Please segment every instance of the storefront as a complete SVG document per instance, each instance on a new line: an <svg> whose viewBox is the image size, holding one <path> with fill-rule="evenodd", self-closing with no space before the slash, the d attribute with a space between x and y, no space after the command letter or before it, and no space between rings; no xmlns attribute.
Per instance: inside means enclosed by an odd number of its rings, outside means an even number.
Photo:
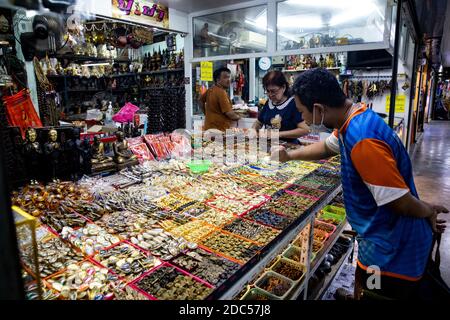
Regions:
<svg viewBox="0 0 450 320"><path fill-rule="evenodd" d="M330 8L330 2L257 0L188 14L146 1L113 1L93 3L79 12L62 34L61 15L41 16L30 11L7 8L9 24L16 35L6 46L28 72L21 82L5 63L11 79L4 78L2 126L5 160L8 167L5 178L11 190L12 212L17 238L2 220L3 243L18 257L16 266L9 267L21 279L8 278L8 284L29 299L94 300L133 300L240 299L245 300L320 299L343 264L353 254L354 238L344 232L348 227L341 191L339 155L324 161L272 163L269 150L279 141L246 137L244 128L252 127L259 109L267 98L260 82L268 70L281 70L291 82L303 71L320 66L335 74L348 96L357 102L363 102L391 122L404 143L408 146L409 126L417 127L420 109L411 110L416 50L410 27L405 23L396 34L397 9L395 3L386 0L337 2ZM189 135L183 129L199 128L204 123L196 100L213 84L211 71L225 65L231 70L232 82L228 95L245 119L239 121L233 134L214 139L202 139L202 132ZM422 96L418 92L428 80L422 66L417 77L416 101ZM19 104L26 117L13 117ZM50 31L41 34L40 24L46 24ZM5 198L0 205L8 207L10 203ZM33 43L35 36L46 42ZM391 93L397 96L391 104ZM392 54L399 59L393 63Z"/></svg>
<svg viewBox="0 0 450 320"><path fill-rule="evenodd" d="M187 128L202 124L203 116L197 105L198 96L212 85L213 81L202 81L200 76L202 63L213 63L213 67L229 65L230 61L238 59L244 62L243 76L244 88L248 88L243 96L235 97L235 87L243 84L237 77L230 94L230 98L235 98L237 104L242 104L242 100L248 105L246 117L233 125L245 128L251 127L255 120L254 106L262 107L267 98L262 87L262 78L270 69L283 71L291 84L299 73L313 67L322 66L334 73L351 98L356 102L364 102L389 121L391 87L394 86L392 76L395 30L396 5L390 2L382 1L371 2L371 6L360 10L357 3L349 2L347 8L338 3L334 10L311 3L283 1L259 1L220 8L212 11L194 12L189 17L190 33L193 37L193 47L187 60L192 62L190 68L186 66L187 76L192 78L192 93L187 95L187 110L192 110L193 122L187 124ZM416 40L410 22L402 9L403 20L399 35L398 76L395 80L397 90L393 126L406 146L409 129L410 96ZM327 22L321 21L320 16L326 12L332 12L328 17L330 26L326 29ZM357 18L348 18L350 13L359 12ZM209 36L202 38L202 33L206 31ZM305 21L304 25L299 26L297 21Z"/></svg>

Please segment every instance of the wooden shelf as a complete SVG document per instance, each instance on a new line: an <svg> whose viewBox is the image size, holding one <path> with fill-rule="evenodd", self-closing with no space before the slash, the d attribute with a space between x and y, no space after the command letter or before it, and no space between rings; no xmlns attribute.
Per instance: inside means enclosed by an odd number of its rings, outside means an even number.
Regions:
<svg viewBox="0 0 450 320"><path fill-rule="evenodd" d="M139 73L136 74L138 75L143 75L160 74L168 73L179 72L184 71L184 68L180 68L176 69L169 69L165 70L151 71L147 71Z"/></svg>
<svg viewBox="0 0 450 320"><path fill-rule="evenodd" d="M181 86L171 86L155 87L148 87L140 88L141 91L145 91L158 90L174 88L177 89L186 87L183 85L179 85Z"/></svg>
<svg viewBox="0 0 450 320"><path fill-rule="evenodd" d="M108 78L125 77L138 76L142 75L163 74L172 73L184 71L184 69L172 69L174 70L169 70L153 71L137 73L128 73L118 74L106 75L98 77L92 76L89 78L83 76L63 75L49 75L46 77L51 78L84 78L89 79L94 78L98 79L103 78Z"/></svg>
<svg viewBox="0 0 450 320"><path fill-rule="evenodd" d="M77 61L81 61L86 62L86 61L99 62L108 62L112 60L115 62L122 63L130 62L131 60L127 58L119 58L115 59L109 58L96 57L86 56L71 54L60 54L55 56L58 59L65 59Z"/></svg>
<svg viewBox="0 0 450 320"><path fill-rule="evenodd" d="M292 69L294 70L283 69L282 72L291 73L299 72L303 72L308 70L312 70L310 69ZM332 71L338 71L341 69L337 67L335 68L326 68L327 70Z"/></svg>

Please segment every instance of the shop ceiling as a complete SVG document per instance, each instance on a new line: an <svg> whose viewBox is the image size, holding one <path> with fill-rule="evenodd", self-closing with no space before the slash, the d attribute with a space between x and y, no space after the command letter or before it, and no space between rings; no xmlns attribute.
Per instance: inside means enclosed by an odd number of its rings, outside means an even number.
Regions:
<svg viewBox="0 0 450 320"><path fill-rule="evenodd" d="M230 5L238 4L243 2L243 0L162 0L158 2L169 7L170 8L178 10L184 12L189 13L206 10L213 9L225 6Z"/></svg>
<svg viewBox="0 0 450 320"><path fill-rule="evenodd" d="M446 19L449 20L449 10L447 10L447 0L414 0L419 25L426 47L428 56L435 67L439 67L441 63L441 58L448 56L447 63L450 63L450 40L442 41L445 37L450 38L450 32L448 28L444 29L444 24ZM447 43L446 47L442 46L442 43Z"/></svg>

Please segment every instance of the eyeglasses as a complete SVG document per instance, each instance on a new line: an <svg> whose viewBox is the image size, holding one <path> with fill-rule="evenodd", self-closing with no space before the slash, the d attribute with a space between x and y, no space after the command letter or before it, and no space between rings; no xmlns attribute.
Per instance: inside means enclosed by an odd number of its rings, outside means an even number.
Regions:
<svg viewBox="0 0 450 320"><path fill-rule="evenodd" d="M280 87L277 88L279 89L266 90L265 89L264 94L269 95L274 95L278 93L282 88Z"/></svg>

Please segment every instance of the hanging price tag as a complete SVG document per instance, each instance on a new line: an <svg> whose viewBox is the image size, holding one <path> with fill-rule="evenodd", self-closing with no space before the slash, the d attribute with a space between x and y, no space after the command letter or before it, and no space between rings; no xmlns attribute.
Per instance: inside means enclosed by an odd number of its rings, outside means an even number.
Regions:
<svg viewBox="0 0 450 320"><path fill-rule="evenodd" d="M405 112L406 96L404 95L396 95L395 108L395 113L403 113ZM387 95L386 98L386 113L389 113L390 105L390 95Z"/></svg>
<svg viewBox="0 0 450 320"><path fill-rule="evenodd" d="M201 73L201 81L213 81L213 63L208 61L203 61L205 62L201 62L200 75Z"/></svg>

